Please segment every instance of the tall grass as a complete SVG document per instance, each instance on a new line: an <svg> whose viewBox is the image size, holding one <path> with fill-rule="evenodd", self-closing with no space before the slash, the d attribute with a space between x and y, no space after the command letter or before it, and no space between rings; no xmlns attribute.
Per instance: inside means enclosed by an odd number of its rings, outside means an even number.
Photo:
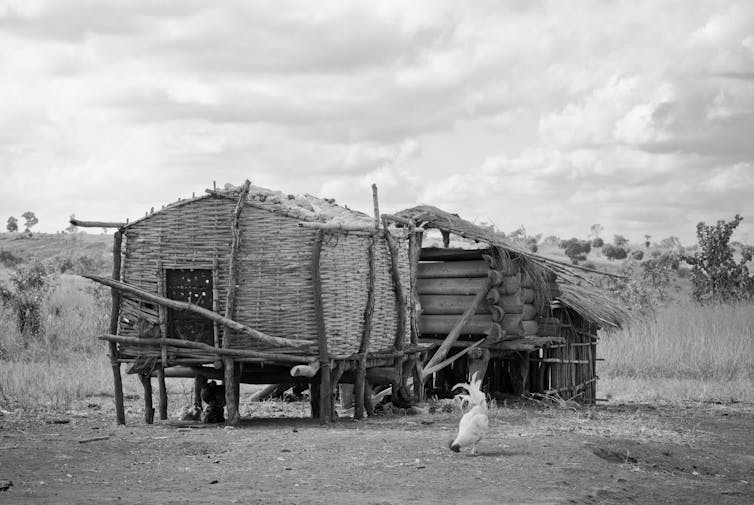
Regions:
<svg viewBox="0 0 754 505"><path fill-rule="evenodd" d="M729 395L747 400L754 399L754 394L750 392L754 377L754 304L701 306L689 302L661 307L654 317L633 323L622 331L606 335L601 339L598 352L604 360L597 371L605 383L619 389L621 382L628 390L650 387L655 393L662 387L669 399L688 399L707 400ZM635 397L643 396L643 392L636 390Z"/></svg>
<svg viewBox="0 0 754 505"><path fill-rule="evenodd" d="M61 276L57 280L50 297L42 308L42 331L36 336L19 333L16 322L17 316L13 307L0 305L0 407L7 409L63 409L71 407L77 400L82 400L91 395L106 393L112 389L112 376L107 357L107 346L95 337L107 331L110 302L109 291L92 285L83 279L72 276Z"/></svg>

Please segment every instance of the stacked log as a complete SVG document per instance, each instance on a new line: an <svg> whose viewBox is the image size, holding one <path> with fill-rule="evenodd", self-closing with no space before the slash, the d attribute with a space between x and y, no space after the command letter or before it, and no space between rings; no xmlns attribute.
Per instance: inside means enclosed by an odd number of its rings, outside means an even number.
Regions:
<svg viewBox="0 0 754 505"><path fill-rule="evenodd" d="M511 258L486 255L480 255L478 259L465 259L450 261L451 256L443 256L444 261L428 262L420 263L417 276L417 290L422 304L421 329L422 334L439 334L448 333L471 303L477 293L484 287L488 277L493 278L493 287L487 294L484 304L477 309L475 314L462 329L463 334L489 335L493 341L524 336L525 332L522 324L525 312L529 321L536 316L536 310L532 314L533 305L529 304L524 313L523 295L533 299L534 293L531 289L526 292L521 286L521 274L519 268Z"/></svg>
<svg viewBox="0 0 754 505"><path fill-rule="evenodd" d="M479 254L478 259L468 259L419 263L417 274L417 292L420 298L422 311L420 319L420 329L422 334L446 334L451 331L460 318L473 302L475 296L486 284L490 269L488 264ZM490 330L492 313L489 304L484 303L469 320L461 332L465 334L485 334Z"/></svg>

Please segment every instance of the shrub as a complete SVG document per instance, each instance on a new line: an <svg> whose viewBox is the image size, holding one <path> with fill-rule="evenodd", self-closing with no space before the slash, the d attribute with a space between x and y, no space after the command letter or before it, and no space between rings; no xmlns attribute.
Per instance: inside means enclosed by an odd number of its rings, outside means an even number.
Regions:
<svg viewBox="0 0 754 505"><path fill-rule="evenodd" d="M604 241L602 238L598 237L597 237L593 239L591 243L591 246L595 248L600 248L604 246Z"/></svg>
<svg viewBox="0 0 754 505"><path fill-rule="evenodd" d="M0 299L5 305L9 305L15 310L17 317L17 328L27 344L29 337L39 337L42 332L41 306L48 299L51 288L53 276L48 265L36 259L18 266L10 276L11 288L0 284Z"/></svg>
<svg viewBox="0 0 754 505"><path fill-rule="evenodd" d="M683 259L692 266L691 278L692 284L692 296L694 300L700 303L710 302L715 303L734 302L754 298L754 277L750 274L746 263L752 260L753 252L749 247L741 251L741 260L737 263L733 256L733 251L729 244L731 235L743 219L740 215L736 214L732 222L727 222L720 220L714 225L707 226L703 221L697 224L698 251L691 256L684 256Z"/></svg>
<svg viewBox="0 0 754 505"><path fill-rule="evenodd" d="M0 253L0 262L7 267L12 268L23 262L22 258L17 256L9 251L2 250Z"/></svg>
<svg viewBox="0 0 754 505"><path fill-rule="evenodd" d="M627 258L627 252L625 248L611 244L605 244L602 250L603 255L607 258L611 260L618 260Z"/></svg>
<svg viewBox="0 0 754 505"><path fill-rule="evenodd" d="M671 251L663 254L658 257L654 257L642 263L643 274L642 278L654 291L659 302L667 301L668 297L668 292L671 282L673 272L679 269L680 256Z"/></svg>
<svg viewBox="0 0 754 505"><path fill-rule="evenodd" d="M613 242L615 246L620 247L625 247L629 243L628 239L624 237L621 235L615 235L614 238Z"/></svg>
<svg viewBox="0 0 754 505"><path fill-rule="evenodd" d="M640 250L635 250L630 252L630 257L632 260L641 261L644 257L644 252Z"/></svg>
<svg viewBox="0 0 754 505"><path fill-rule="evenodd" d="M579 261L585 261L588 253L592 250L589 241L577 239L578 238L572 238L560 242L558 247L562 248L573 264L578 264Z"/></svg>

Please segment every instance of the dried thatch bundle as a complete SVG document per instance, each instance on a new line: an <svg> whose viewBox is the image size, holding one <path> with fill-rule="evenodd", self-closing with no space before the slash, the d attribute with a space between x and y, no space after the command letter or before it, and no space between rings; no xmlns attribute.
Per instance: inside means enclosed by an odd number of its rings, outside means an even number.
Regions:
<svg viewBox="0 0 754 505"><path fill-rule="evenodd" d="M587 286L571 283L563 283L559 285L561 292L559 299L565 305L607 330L625 325L630 320L631 315L627 308L608 292L594 286Z"/></svg>
<svg viewBox="0 0 754 505"><path fill-rule="evenodd" d="M593 283L588 276L593 274L606 275L615 275L567 263L533 253L520 245L459 217L435 207L423 205L407 209L396 214L397 218L411 220L418 226L437 229L479 242L483 242L495 249L500 256L507 259L514 257L523 275L527 277L537 295L537 304L547 303L551 301L550 291L547 285L556 279L560 294L558 298L562 304L574 310L590 321L601 327L620 327L630 319L630 312L611 294Z"/></svg>

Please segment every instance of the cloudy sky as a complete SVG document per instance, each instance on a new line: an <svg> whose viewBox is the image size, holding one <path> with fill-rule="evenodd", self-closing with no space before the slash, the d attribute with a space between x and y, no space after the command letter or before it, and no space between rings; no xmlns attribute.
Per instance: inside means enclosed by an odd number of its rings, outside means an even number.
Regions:
<svg viewBox="0 0 754 505"><path fill-rule="evenodd" d="M371 183L378 184L382 212L395 211L421 203L439 206L478 223L492 223L507 233L523 225L530 234L586 237L592 224L601 223L605 239L619 233L635 241L679 236L684 244L695 242L695 223L744 216L737 238L754 243L754 1L544 1L276 1L0 0L0 224L31 209L41 220L34 230L50 232L65 229L70 213L87 220L123 221L140 217L149 209L227 182L239 184L248 177L254 184L291 193L313 193L371 213Z"/></svg>

